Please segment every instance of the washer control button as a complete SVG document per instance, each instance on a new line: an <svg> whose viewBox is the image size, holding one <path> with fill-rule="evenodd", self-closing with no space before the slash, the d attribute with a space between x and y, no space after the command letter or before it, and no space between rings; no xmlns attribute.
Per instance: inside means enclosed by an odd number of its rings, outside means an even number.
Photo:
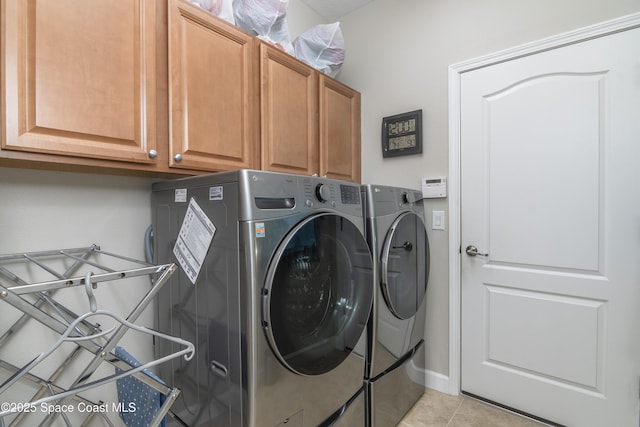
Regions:
<svg viewBox="0 0 640 427"><path fill-rule="evenodd" d="M330 197L330 191L329 187L324 184L318 184L316 187L315 194L316 192L316 198L321 202L327 201Z"/></svg>

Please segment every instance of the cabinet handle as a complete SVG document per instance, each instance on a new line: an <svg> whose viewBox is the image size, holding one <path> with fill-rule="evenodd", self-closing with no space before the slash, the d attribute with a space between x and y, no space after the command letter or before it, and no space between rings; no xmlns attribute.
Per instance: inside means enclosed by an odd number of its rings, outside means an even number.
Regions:
<svg viewBox="0 0 640 427"><path fill-rule="evenodd" d="M155 149L151 149L148 153L149 158L153 159L157 157L158 153Z"/></svg>
<svg viewBox="0 0 640 427"><path fill-rule="evenodd" d="M182 156L181 154L177 154L175 155L174 156L174 161L178 163L182 161Z"/></svg>

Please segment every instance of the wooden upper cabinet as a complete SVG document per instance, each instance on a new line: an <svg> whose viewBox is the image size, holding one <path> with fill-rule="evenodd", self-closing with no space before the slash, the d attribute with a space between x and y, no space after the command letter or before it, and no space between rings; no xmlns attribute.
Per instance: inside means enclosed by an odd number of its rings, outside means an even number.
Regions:
<svg viewBox="0 0 640 427"><path fill-rule="evenodd" d="M311 175L318 172L318 132L317 128L318 92L318 75L316 71L287 54L265 43L260 43L260 62L261 84L260 92L261 110L261 131L262 169L266 170Z"/></svg>
<svg viewBox="0 0 640 427"><path fill-rule="evenodd" d="M117 0L90 2L71 0L39 1L31 0L9 1L1 2L3 53L1 90L3 103L2 150L14 150L144 163L155 163L149 152L156 149L156 4L155 0Z"/></svg>
<svg viewBox="0 0 640 427"><path fill-rule="evenodd" d="M361 177L360 134L360 93L327 76L268 44L262 43L260 47L261 97L261 123L262 169L307 175L315 174L359 183Z"/></svg>
<svg viewBox="0 0 640 427"><path fill-rule="evenodd" d="M170 124L170 167L212 171L258 167L258 126L256 109L258 104L255 49L256 39L184 0L170 0L169 17L169 72Z"/></svg>
<svg viewBox="0 0 640 427"><path fill-rule="evenodd" d="M320 79L319 127L320 151L320 175L332 178L356 182L360 182L361 178L361 100L360 93L340 83L333 79L321 74Z"/></svg>
<svg viewBox="0 0 640 427"><path fill-rule="evenodd" d="M243 168L253 168L306 175L314 174L358 182L360 178L360 94L278 49L216 17L185 0L120 0L98 1L62 0L0 0L0 160L15 160L17 165L46 164L71 164L80 169L94 167L162 173L192 174Z"/></svg>

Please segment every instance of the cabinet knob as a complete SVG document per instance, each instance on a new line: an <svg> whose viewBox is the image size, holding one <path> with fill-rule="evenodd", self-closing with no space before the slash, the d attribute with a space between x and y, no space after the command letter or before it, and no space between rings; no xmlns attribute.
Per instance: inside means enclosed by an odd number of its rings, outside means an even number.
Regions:
<svg viewBox="0 0 640 427"><path fill-rule="evenodd" d="M175 155L174 156L174 161L178 163L182 161L182 156L181 154L177 154Z"/></svg>
<svg viewBox="0 0 640 427"><path fill-rule="evenodd" d="M157 157L158 153L155 149L150 149L148 153L149 158L153 159Z"/></svg>

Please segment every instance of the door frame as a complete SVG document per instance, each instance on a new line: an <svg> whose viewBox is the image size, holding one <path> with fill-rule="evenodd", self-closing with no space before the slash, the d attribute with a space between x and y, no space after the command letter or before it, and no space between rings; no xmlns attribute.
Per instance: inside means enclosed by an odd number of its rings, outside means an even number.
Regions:
<svg viewBox="0 0 640 427"><path fill-rule="evenodd" d="M640 27L640 13L632 14L526 44L451 65L448 70L449 128L449 198L448 203L450 228L449 229L449 372L447 389L441 391L454 395L459 395L461 388L461 283L462 279L461 270L461 153L461 119L460 115L461 101L461 78L463 73L496 64L596 38Z"/></svg>

